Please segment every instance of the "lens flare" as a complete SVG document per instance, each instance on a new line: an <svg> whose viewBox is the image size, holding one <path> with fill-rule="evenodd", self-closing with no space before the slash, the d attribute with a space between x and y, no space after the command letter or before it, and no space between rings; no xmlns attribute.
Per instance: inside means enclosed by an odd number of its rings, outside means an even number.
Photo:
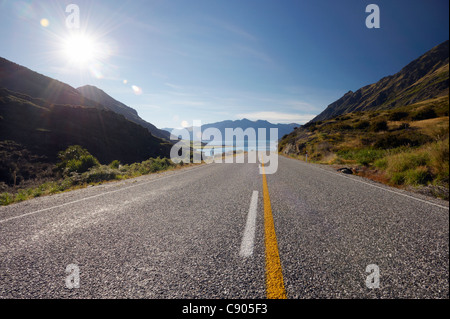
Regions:
<svg viewBox="0 0 450 319"><path fill-rule="evenodd" d="M143 93L142 88L139 87L135 85L132 85L132 89L135 94L137 95L141 95Z"/></svg>
<svg viewBox="0 0 450 319"><path fill-rule="evenodd" d="M50 24L48 19L44 18L40 20L40 22L41 26L46 27L50 26L48 25Z"/></svg>

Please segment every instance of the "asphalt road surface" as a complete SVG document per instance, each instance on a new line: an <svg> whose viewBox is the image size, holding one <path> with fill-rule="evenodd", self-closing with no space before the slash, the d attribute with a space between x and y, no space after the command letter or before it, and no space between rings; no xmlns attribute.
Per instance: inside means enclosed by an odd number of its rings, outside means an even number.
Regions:
<svg viewBox="0 0 450 319"><path fill-rule="evenodd" d="M74 191L36 199L0 208L0 298L268 298L273 285L286 298L449 298L449 213L448 202L429 198L384 186L359 177L336 172L331 168L279 157L278 172L266 176L265 186L257 164L207 164ZM279 275L269 281L271 263L280 267L272 272ZM267 240L271 217L273 222L273 238ZM271 244L273 254L268 253Z"/></svg>

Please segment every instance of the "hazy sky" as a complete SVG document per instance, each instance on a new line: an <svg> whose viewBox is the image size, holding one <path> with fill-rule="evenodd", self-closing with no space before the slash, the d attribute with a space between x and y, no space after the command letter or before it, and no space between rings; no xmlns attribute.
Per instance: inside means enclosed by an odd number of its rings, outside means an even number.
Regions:
<svg viewBox="0 0 450 319"><path fill-rule="evenodd" d="M88 84L97 86L116 99L136 109L141 117L159 127L179 127L183 121L201 120L203 124L229 119L265 119L275 123L306 122L348 91L354 90L397 72L409 62L449 38L449 0L366 1L352 0L339 1L235 0L196 0L120 1L106 0L92 1L30 0L16 1L0 0L0 56L76 87ZM380 7L380 29L368 29L365 24L367 5L373 3ZM70 15L64 11L69 4L76 4L80 10L80 29L67 29L66 19ZM90 48L67 50L67 46L74 45L73 34L80 34ZM82 61L74 62L77 56L84 57Z"/></svg>

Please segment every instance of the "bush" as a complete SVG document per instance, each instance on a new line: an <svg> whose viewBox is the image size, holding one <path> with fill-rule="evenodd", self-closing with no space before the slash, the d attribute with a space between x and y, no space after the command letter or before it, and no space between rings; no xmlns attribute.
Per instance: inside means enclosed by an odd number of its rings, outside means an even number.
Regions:
<svg viewBox="0 0 450 319"><path fill-rule="evenodd" d="M136 168L139 173L143 175L163 170L165 170L173 166L175 166L175 164L169 160L170 159L164 158L162 159L158 157L159 158L150 158L150 159L139 164L138 164Z"/></svg>
<svg viewBox="0 0 450 319"><path fill-rule="evenodd" d="M434 118L438 117L434 109L430 107L426 107L426 108L419 110L413 114L412 119L412 120L416 121Z"/></svg>
<svg viewBox="0 0 450 319"><path fill-rule="evenodd" d="M91 155L87 155L83 155L80 159L73 159L69 161L66 165L66 168L69 173L72 172L83 173L87 171L91 168L99 165L99 163L97 159Z"/></svg>
<svg viewBox="0 0 450 319"><path fill-rule="evenodd" d="M340 124L336 126L336 129L340 131L345 130L352 130L353 128L353 127L347 124Z"/></svg>
<svg viewBox="0 0 450 319"><path fill-rule="evenodd" d="M397 121L407 118L409 114L406 112L401 111L397 111L392 113L389 115L389 120L392 121Z"/></svg>
<svg viewBox="0 0 450 319"><path fill-rule="evenodd" d="M58 158L62 161L60 162L66 163L71 160L74 159L79 159L83 156L88 155L90 155L90 153L79 145L74 145L70 146L65 150L58 153Z"/></svg>
<svg viewBox="0 0 450 319"><path fill-rule="evenodd" d="M404 146L419 146L425 144L430 140L427 136L415 131L411 130L400 130L402 131L391 132L387 132L380 136L379 136L374 140L373 145L375 148L386 149L390 149L399 147Z"/></svg>
<svg viewBox="0 0 450 319"><path fill-rule="evenodd" d="M371 149L358 149L360 150L355 150L339 151L338 154L341 158L348 160L353 160L357 163L364 166L367 166L373 163L384 156L384 152L383 150Z"/></svg>
<svg viewBox="0 0 450 319"><path fill-rule="evenodd" d="M393 174L392 175L390 179L390 180L393 184L400 185L404 184L405 180L405 175L403 172L397 172Z"/></svg>
<svg viewBox="0 0 450 319"><path fill-rule="evenodd" d="M0 205L7 205L11 204L14 200L14 197L9 193L5 192L5 193L0 194Z"/></svg>
<svg viewBox="0 0 450 319"><path fill-rule="evenodd" d="M121 165L120 161L116 160L115 160L111 162L109 166L111 167L109 168L115 169L119 169L120 165Z"/></svg>
<svg viewBox="0 0 450 319"><path fill-rule="evenodd" d="M78 145L72 145L74 146L69 146L66 150L59 153L58 156L60 160L60 163L58 163L57 167L65 172L66 174L74 172L79 173L83 173L87 171L91 168L100 165L97 159L93 156L85 149Z"/></svg>
<svg viewBox="0 0 450 319"><path fill-rule="evenodd" d="M386 158L385 157L383 158L378 159L374 162L374 166L380 169L384 169L383 170L387 168L388 162Z"/></svg>
<svg viewBox="0 0 450 319"><path fill-rule="evenodd" d="M437 183L443 183L448 185L449 181L449 140L448 138L445 140L439 141L431 144L425 151L429 154L430 160L430 166L432 173L436 175Z"/></svg>
<svg viewBox="0 0 450 319"><path fill-rule="evenodd" d="M429 152L424 148L421 149L409 150L396 154L391 155L385 158L386 164L386 172L391 182L398 185L404 184L417 186L418 185L424 185L433 180L433 175L430 169L430 164L431 158ZM378 165L382 166L384 164L380 161Z"/></svg>
<svg viewBox="0 0 450 319"><path fill-rule="evenodd" d="M354 128L356 129L363 130L367 129L370 125L370 122L368 121L361 121L356 124L355 124Z"/></svg>
<svg viewBox="0 0 450 319"><path fill-rule="evenodd" d="M370 130L374 132L386 131L388 130L388 126L386 121L382 120L374 122L370 127Z"/></svg>
<svg viewBox="0 0 450 319"><path fill-rule="evenodd" d="M19 190L19 191L16 195L14 199L16 202L20 202L26 200L28 196L27 195L26 191L22 190Z"/></svg>
<svg viewBox="0 0 450 319"><path fill-rule="evenodd" d="M415 185L413 186L422 185L426 185L427 183L428 182L432 180L432 177L427 167L423 166L419 166L419 167L405 171L405 183L409 185Z"/></svg>
<svg viewBox="0 0 450 319"><path fill-rule="evenodd" d="M429 156L426 152L412 151L410 152L400 153L389 157L388 161L388 172L403 172L416 167L422 166L426 166L429 161Z"/></svg>
<svg viewBox="0 0 450 319"><path fill-rule="evenodd" d="M110 167L102 165L102 166L95 167L84 173L81 177L81 182L90 183L95 183L112 180L118 179L119 172L116 170L110 168Z"/></svg>

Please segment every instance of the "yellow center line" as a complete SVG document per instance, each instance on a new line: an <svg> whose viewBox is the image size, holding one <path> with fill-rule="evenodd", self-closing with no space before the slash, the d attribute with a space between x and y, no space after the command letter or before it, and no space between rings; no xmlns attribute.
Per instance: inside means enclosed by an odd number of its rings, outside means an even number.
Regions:
<svg viewBox="0 0 450 319"><path fill-rule="evenodd" d="M262 162L263 180L263 188L264 210L265 238L266 264L266 279L267 299L286 299L287 297L284 285L282 270L279 254L271 205L268 187L263 163Z"/></svg>

